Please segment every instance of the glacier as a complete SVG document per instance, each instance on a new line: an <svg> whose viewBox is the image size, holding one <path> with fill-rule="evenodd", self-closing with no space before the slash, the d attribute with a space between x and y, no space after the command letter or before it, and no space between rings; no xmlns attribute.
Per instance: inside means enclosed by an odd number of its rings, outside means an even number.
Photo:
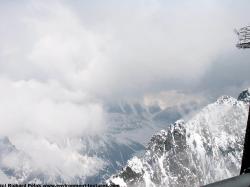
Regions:
<svg viewBox="0 0 250 187"><path fill-rule="evenodd" d="M145 153L141 156L135 156L127 162L127 165L118 173L110 177L107 181L108 184L118 184L122 187L144 186L148 187L161 186L182 186L191 187L203 185L234 176L239 175L241 165L241 161L244 139L245 130L247 122L248 110L250 98L250 88L240 94L238 99L228 96L222 96L215 102L206 106L199 112L187 121L181 120L176 121L175 123L153 135L146 148Z"/></svg>

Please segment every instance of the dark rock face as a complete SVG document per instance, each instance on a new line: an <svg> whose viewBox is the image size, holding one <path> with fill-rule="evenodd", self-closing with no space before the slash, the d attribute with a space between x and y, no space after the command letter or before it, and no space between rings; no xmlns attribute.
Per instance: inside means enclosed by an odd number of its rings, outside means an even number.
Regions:
<svg viewBox="0 0 250 187"><path fill-rule="evenodd" d="M248 112L246 103L237 100L233 98L224 96L220 98L214 103L207 106L199 113L186 123L181 119L166 129L161 131L153 136L148 144L145 154L141 158L135 157L128 161L127 166L118 174L110 178L110 183L120 184L120 186L168 186L179 187L186 186L190 187L203 185L234 176L239 174L243 144L244 133L245 129L247 116Z"/></svg>
<svg viewBox="0 0 250 187"><path fill-rule="evenodd" d="M239 101L243 101L249 103L250 103L250 89L246 89L248 90L245 90L239 94L238 99Z"/></svg>

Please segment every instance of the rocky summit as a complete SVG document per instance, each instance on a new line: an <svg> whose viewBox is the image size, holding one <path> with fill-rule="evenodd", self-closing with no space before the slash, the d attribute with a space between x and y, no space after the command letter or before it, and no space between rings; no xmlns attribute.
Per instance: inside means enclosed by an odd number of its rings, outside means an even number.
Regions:
<svg viewBox="0 0 250 187"><path fill-rule="evenodd" d="M249 104L250 100L250 88L245 90L241 93L240 94L238 98L238 100L246 102L248 102Z"/></svg>
<svg viewBox="0 0 250 187"><path fill-rule="evenodd" d="M182 120L178 120L167 128L155 134L149 142L144 155L140 157L134 157L128 161L127 165L117 174L112 176L107 182L110 184L118 184L122 187L127 186L145 186L149 187L158 186L171 186L176 187L181 186L191 187L203 185L234 176L239 175L240 169L245 130L247 122L249 94L249 89L240 94L238 99L227 96L222 96L215 102L207 106L186 122Z"/></svg>

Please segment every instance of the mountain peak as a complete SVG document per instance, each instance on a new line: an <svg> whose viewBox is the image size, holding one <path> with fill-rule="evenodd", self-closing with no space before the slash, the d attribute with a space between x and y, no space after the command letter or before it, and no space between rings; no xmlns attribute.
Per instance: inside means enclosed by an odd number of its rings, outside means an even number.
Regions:
<svg viewBox="0 0 250 187"><path fill-rule="evenodd" d="M127 165L117 174L113 175L107 182L111 184L118 184L121 186L168 186L172 187L179 186L199 186L217 181L238 175L240 168L245 129L248 110L245 104L230 96L222 96L214 103L210 104L204 108L198 113L186 122L179 120L152 136L146 149L145 154L139 157L135 157L129 160Z"/></svg>
<svg viewBox="0 0 250 187"><path fill-rule="evenodd" d="M240 93L238 97L238 100L250 103L250 88L249 88L245 90Z"/></svg>

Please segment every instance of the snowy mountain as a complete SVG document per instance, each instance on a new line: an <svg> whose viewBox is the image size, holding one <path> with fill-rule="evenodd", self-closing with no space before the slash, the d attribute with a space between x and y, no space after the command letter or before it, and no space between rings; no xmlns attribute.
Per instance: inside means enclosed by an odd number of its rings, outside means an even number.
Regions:
<svg viewBox="0 0 250 187"><path fill-rule="evenodd" d="M109 178L112 174L116 173L124 167L129 159L136 155L140 155L145 150L145 146L149 138L165 126L172 123L183 115L188 113L192 109L187 107L185 111L175 107L162 109L158 106L145 106L141 104L124 102L125 103L106 104L105 109L107 112L107 124L108 128L103 135L89 136L85 136L74 139L67 139L61 144L53 142L50 143L50 148L57 153L61 150L64 151L58 154L63 157L56 159L58 164L53 163L47 159L45 159L47 152L43 155L33 155L17 148L13 142L7 137L0 138L0 179L6 178L11 180L16 183L75 183L99 183L104 181ZM45 140L37 143L37 149L43 150L43 145L49 142ZM78 144L77 152L71 148ZM32 134L26 134L29 136L35 136ZM91 169L89 166L91 163ZM198 105L193 105L197 107Z"/></svg>
<svg viewBox="0 0 250 187"><path fill-rule="evenodd" d="M100 137L88 137L82 138L82 145L83 143L82 153L88 153L88 155L95 156L99 158L105 162L105 166L101 169L97 175L91 176L86 179L85 182L90 183L103 182L113 174L116 173L124 167L129 159L135 156L141 155L144 151L149 138L155 133L167 125L169 125L181 117L200 107L199 103L193 103L193 107L189 107L183 104L183 109L176 107L170 107L162 110L158 105L148 106L138 103L128 103L123 103L110 104L105 107L108 112L108 117L109 129L105 134Z"/></svg>
<svg viewBox="0 0 250 187"><path fill-rule="evenodd" d="M239 95L238 100L228 96L222 96L214 103L210 104L204 108L192 118L186 122L179 120L170 126L154 135L148 144L144 155L134 157L128 161L126 166L117 174L112 176L107 182L117 184L121 186L192 186L198 186L238 175L240 170L242 152L244 139L245 129L247 123L248 107L250 99L250 89L244 91Z"/></svg>

